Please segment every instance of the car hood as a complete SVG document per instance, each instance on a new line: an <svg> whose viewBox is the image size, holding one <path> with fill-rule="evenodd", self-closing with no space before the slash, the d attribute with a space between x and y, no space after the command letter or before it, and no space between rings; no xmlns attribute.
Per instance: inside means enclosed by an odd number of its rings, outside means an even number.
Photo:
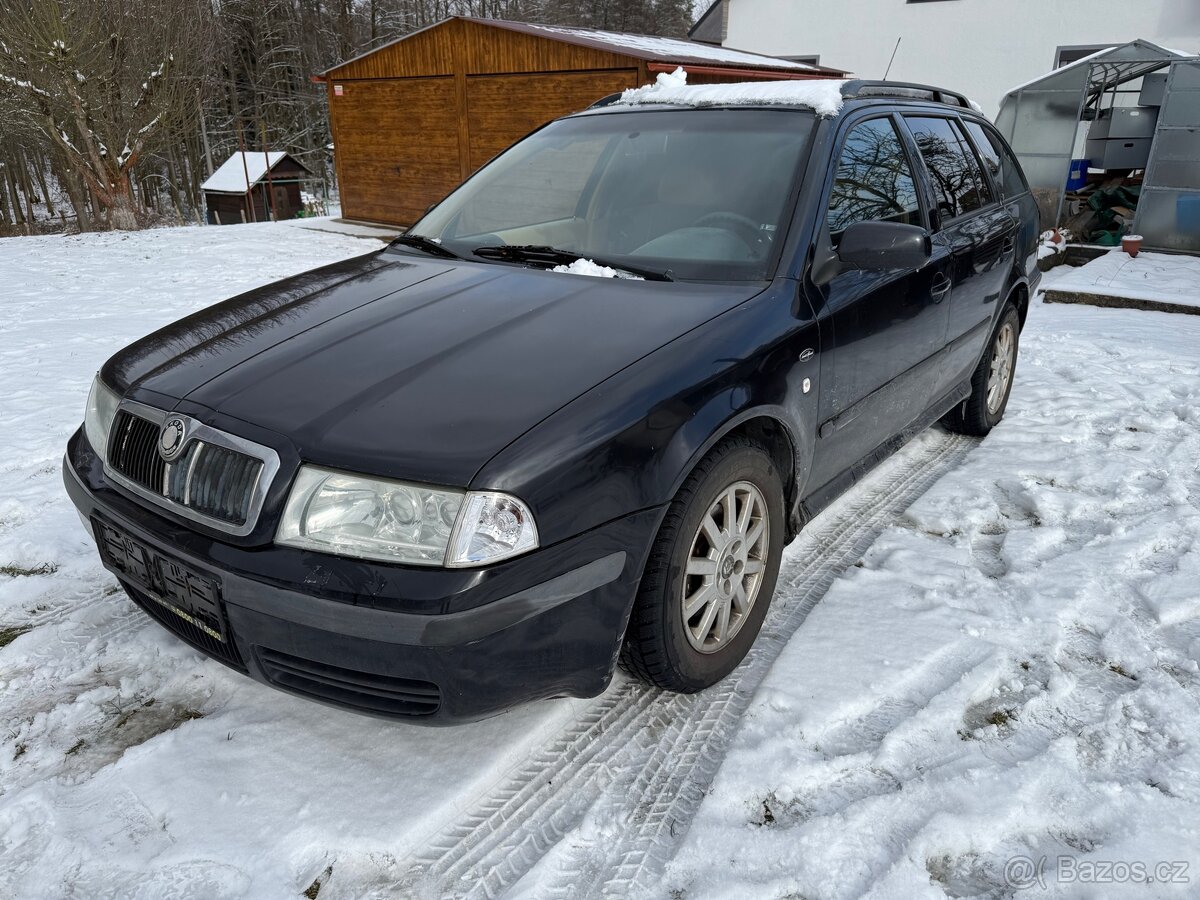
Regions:
<svg viewBox="0 0 1200 900"><path fill-rule="evenodd" d="M304 460L333 467L435 484L465 486L492 456L559 408L645 355L756 294L762 285L704 285L595 278L501 265L423 260L392 250L312 271L230 300L173 324L129 347L106 365L105 379L126 393L188 402L285 436Z"/></svg>

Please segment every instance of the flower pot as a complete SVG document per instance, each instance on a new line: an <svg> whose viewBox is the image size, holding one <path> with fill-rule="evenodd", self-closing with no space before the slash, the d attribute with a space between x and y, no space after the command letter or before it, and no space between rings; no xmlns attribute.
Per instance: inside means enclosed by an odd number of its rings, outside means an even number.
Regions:
<svg viewBox="0 0 1200 900"><path fill-rule="evenodd" d="M1141 235L1127 235L1122 238L1122 249L1132 258L1136 258L1140 251L1143 239Z"/></svg>

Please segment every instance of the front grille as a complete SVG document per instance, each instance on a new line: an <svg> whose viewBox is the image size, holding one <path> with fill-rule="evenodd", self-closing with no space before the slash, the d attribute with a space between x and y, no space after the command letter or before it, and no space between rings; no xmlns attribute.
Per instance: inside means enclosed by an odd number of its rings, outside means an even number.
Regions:
<svg viewBox="0 0 1200 900"><path fill-rule="evenodd" d="M120 409L115 418L111 431L109 456L111 465L128 478L148 489L161 492L163 488L163 477L166 464L158 452L159 425Z"/></svg>
<svg viewBox="0 0 1200 900"><path fill-rule="evenodd" d="M413 716L432 715L440 707L440 691L437 685L429 682L348 669L298 657L265 647L257 647L255 651L262 670L269 681L279 687L363 711L388 715Z"/></svg>
<svg viewBox="0 0 1200 900"><path fill-rule="evenodd" d="M255 489L263 469L263 460L195 438L188 443L183 453L173 463L165 463L158 451L160 426L123 408L115 417L109 449L109 463L113 469L142 488L196 513L237 526L243 525L248 521Z"/></svg>
<svg viewBox="0 0 1200 900"><path fill-rule="evenodd" d="M166 629L194 648L223 662L244 674L246 670L226 625L224 641L217 640L204 630L185 620L130 583L122 579L121 583L128 595L135 604Z"/></svg>

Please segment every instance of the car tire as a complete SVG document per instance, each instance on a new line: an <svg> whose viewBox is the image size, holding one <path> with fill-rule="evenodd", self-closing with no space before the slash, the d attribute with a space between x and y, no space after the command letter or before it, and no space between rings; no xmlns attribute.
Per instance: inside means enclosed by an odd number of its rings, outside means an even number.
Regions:
<svg viewBox="0 0 1200 900"><path fill-rule="evenodd" d="M1009 302L1003 311L971 380L971 395L942 420L947 429L958 433L984 437L1001 421L1007 406L1015 373L1020 335L1020 319L1015 306Z"/></svg>
<svg viewBox="0 0 1200 900"><path fill-rule="evenodd" d="M769 453L746 438L732 438L720 444L696 466L669 506L650 553L628 625L620 657L621 667L642 681L667 690L686 693L697 692L721 680L740 663L757 637L776 586L786 531L782 479Z"/></svg>

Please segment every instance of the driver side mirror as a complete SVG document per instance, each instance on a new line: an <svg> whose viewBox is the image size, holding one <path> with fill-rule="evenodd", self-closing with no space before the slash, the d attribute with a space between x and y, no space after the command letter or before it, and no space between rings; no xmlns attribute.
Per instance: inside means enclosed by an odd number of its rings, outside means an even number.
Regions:
<svg viewBox="0 0 1200 900"><path fill-rule="evenodd" d="M870 270L903 269L920 269L932 256L932 243L930 233L922 227L883 221L859 221L847 227L843 232L836 253L842 263L849 267Z"/></svg>

